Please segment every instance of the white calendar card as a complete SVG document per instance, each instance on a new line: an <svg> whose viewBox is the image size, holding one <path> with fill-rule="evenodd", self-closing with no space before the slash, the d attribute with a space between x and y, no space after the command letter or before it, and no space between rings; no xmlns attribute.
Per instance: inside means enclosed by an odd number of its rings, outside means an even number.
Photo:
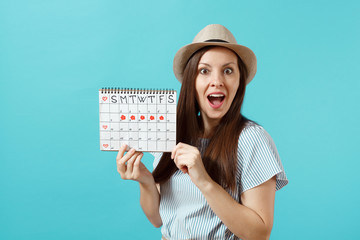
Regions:
<svg viewBox="0 0 360 240"><path fill-rule="evenodd" d="M107 151L118 151L122 144L127 144L130 148L134 148L138 151L149 152L171 152L176 143L176 106L177 94L175 90L155 90L135 89L113 88L103 88L99 90L99 108L100 130L100 150Z"/></svg>

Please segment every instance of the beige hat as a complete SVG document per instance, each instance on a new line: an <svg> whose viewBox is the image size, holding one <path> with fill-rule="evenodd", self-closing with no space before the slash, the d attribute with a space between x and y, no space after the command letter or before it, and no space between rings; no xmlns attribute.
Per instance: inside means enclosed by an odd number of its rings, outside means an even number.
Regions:
<svg viewBox="0 0 360 240"><path fill-rule="evenodd" d="M204 47L209 46L220 46L225 47L234 51L242 60L246 66L248 70L248 77L246 80L246 85L254 78L257 68L257 63L255 54L248 48L244 46L237 44L236 40L232 34L228 29L223 26L219 24L210 24L201 30L195 37L192 43L185 46L179 49L174 58L173 67L174 72L176 77L181 83L183 76L183 72L188 61L191 56L198 50Z"/></svg>

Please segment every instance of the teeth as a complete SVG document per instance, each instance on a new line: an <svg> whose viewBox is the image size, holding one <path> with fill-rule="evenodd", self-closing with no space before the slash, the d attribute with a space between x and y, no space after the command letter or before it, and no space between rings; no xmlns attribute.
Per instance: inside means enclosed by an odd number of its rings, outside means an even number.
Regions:
<svg viewBox="0 0 360 240"><path fill-rule="evenodd" d="M224 97L224 95L222 94L211 94L208 96L213 97Z"/></svg>

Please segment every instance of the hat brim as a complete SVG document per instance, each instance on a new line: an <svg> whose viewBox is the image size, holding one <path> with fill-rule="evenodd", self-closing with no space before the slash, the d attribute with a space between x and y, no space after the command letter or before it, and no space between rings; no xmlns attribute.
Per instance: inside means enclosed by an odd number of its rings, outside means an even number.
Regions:
<svg viewBox="0 0 360 240"><path fill-rule="evenodd" d="M183 77L183 72L187 63L189 59L195 52L204 47L209 46L218 46L227 48L233 50L242 60L246 66L248 71L248 76L246 80L246 85L249 84L254 77L256 73L257 69L257 62L256 57L252 50L242 45L218 42L201 42L197 43L193 43L186 45L178 50L174 58L173 65L173 70L176 77L181 84Z"/></svg>

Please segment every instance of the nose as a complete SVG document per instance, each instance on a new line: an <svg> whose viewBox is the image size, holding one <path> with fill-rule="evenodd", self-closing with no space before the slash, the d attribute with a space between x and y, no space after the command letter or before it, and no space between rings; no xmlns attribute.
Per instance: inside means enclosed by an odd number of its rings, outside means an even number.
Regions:
<svg viewBox="0 0 360 240"><path fill-rule="evenodd" d="M217 72L218 73L214 73L212 77L210 85L213 87L220 87L224 86L224 77L221 73Z"/></svg>

